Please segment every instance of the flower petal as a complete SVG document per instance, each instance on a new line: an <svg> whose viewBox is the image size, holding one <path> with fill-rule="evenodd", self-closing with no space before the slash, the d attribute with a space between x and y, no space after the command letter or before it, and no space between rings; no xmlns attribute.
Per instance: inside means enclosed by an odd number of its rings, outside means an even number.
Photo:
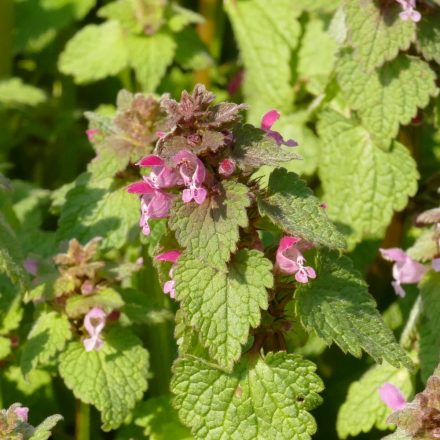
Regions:
<svg viewBox="0 0 440 440"><path fill-rule="evenodd" d="M401 392L397 387L390 383L384 383L379 389L379 393L382 400L386 405L394 411L400 410L405 407L407 402L405 398Z"/></svg>
<svg viewBox="0 0 440 440"><path fill-rule="evenodd" d="M261 120L261 128L264 130L270 130L273 124L280 118L280 114L277 110L273 109L272 109L264 115L263 116Z"/></svg>

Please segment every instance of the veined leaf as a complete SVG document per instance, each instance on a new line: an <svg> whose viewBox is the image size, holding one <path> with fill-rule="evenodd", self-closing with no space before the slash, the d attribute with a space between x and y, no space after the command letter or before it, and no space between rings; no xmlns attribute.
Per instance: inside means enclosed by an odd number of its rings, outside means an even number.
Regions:
<svg viewBox="0 0 440 440"><path fill-rule="evenodd" d="M211 364L193 357L180 358L174 365L174 375L171 385L172 392L176 395L175 405L183 422L190 427L196 440L216 440L221 438L235 440L310 440L316 429L315 421L308 411L320 404L321 399L318 394L323 388L323 384L315 373L316 365L296 355L279 352L268 354L263 358L252 361L244 360L229 374Z"/></svg>

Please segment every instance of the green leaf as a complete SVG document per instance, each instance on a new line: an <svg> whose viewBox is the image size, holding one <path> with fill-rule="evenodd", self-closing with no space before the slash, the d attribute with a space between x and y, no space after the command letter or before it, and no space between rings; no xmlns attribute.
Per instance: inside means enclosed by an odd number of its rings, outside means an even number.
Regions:
<svg viewBox="0 0 440 440"><path fill-rule="evenodd" d="M165 74L167 68L172 62L175 54L176 44L172 36L166 33L157 33L151 36L131 36L127 41L127 48L130 54L129 63L135 71L137 80L141 84L143 92L154 92Z"/></svg>
<svg viewBox="0 0 440 440"><path fill-rule="evenodd" d="M234 145L231 154L231 158L235 160L240 168L245 172L249 172L264 165L269 165L276 166L281 165L293 159L300 159L293 147L280 146L262 130L248 124L245 125L237 127L234 131Z"/></svg>
<svg viewBox="0 0 440 440"><path fill-rule="evenodd" d="M391 140L398 134L400 124L408 124L417 113L418 108L427 107L431 96L436 96L438 91L435 82L436 76L427 63L415 57L401 55L392 62L386 64L379 71L367 73L348 50L341 55L338 65L338 81L350 106L359 113L363 126L368 130L378 146L386 150L390 147Z"/></svg>
<svg viewBox="0 0 440 440"><path fill-rule="evenodd" d="M66 344L72 337L72 333L71 326L66 316L54 311L44 311L39 316L27 337L23 350L21 358L21 368L22 372L25 377L34 369L38 366L47 364L57 353L63 350Z"/></svg>
<svg viewBox="0 0 440 440"><path fill-rule="evenodd" d="M329 110L321 114L318 130L322 139L322 152L319 173L324 191L323 199L328 203L328 214L341 228L346 230L350 250L357 243L366 238L373 239L382 238L394 212L401 210L406 206L409 196L416 194L418 174L416 164L407 149L398 142L393 142L390 151L386 152L376 146L369 133L355 122L347 119L335 111Z"/></svg>
<svg viewBox="0 0 440 440"><path fill-rule="evenodd" d="M0 311L1 309L0 318L0 335L7 335L12 331L18 328L22 319L23 315L22 299L21 292L17 291L17 287L10 282L7 278L0 274Z"/></svg>
<svg viewBox="0 0 440 440"><path fill-rule="evenodd" d="M52 434L51 431L60 420L63 420L63 417L60 415L54 415L49 417L36 427L32 435L29 440L46 440L50 438Z"/></svg>
<svg viewBox="0 0 440 440"><path fill-rule="evenodd" d="M396 2L381 2L377 0L366 1L362 0L347 0L344 5L348 30L349 41L356 48L356 53L367 71L372 71L373 69L382 65L387 61L394 59L400 50L407 50L415 38L416 24L410 20L406 21L401 20L399 16L401 9L400 5Z"/></svg>
<svg viewBox="0 0 440 440"><path fill-rule="evenodd" d="M172 392L176 395L175 405L184 424L190 427L196 440L234 439L251 440L309 440L316 431L316 425L313 418L308 412L322 402L318 394L323 388L323 384L315 373L316 365L296 355L279 352L266 354L265 358L259 358L253 361L243 360L230 375L203 360L192 357L180 359L174 364L174 375L171 385Z"/></svg>
<svg viewBox="0 0 440 440"><path fill-rule="evenodd" d="M440 12L435 10L423 12L421 22L417 24L417 33L418 31L417 39L415 43L417 49L427 61L433 60L439 64L440 64L440 29L438 25L440 21Z"/></svg>
<svg viewBox="0 0 440 440"><path fill-rule="evenodd" d="M6 358L11 352L11 339L8 337L6 337L0 336L0 361Z"/></svg>
<svg viewBox="0 0 440 440"><path fill-rule="evenodd" d="M143 434L151 440L192 440L193 438L189 431L178 419L176 411L172 406L170 396L161 396L150 398L141 404L136 408L134 424L144 428Z"/></svg>
<svg viewBox="0 0 440 440"><path fill-rule="evenodd" d="M77 319L87 313L92 307L98 307L102 309L107 313L109 313L113 310L121 308L124 304L124 302L118 292L111 288L107 287L96 291L95 293L88 295L76 295L67 299L65 309L66 313L70 318Z"/></svg>
<svg viewBox="0 0 440 440"><path fill-rule="evenodd" d="M293 235L298 236L318 246L326 246L330 248L341 248L345 247L345 240L328 218L324 209L320 207L320 201L306 185L304 181L299 178L297 174L289 172L284 169L276 169L272 173L269 179L267 194L262 194L258 196L258 206L261 214L266 215L269 219L286 232Z"/></svg>
<svg viewBox="0 0 440 440"><path fill-rule="evenodd" d="M425 262L431 261L439 252L436 236L436 232L435 227L433 227L424 230L411 247L406 250L406 253L412 258L418 261Z"/></svg>
<svg viewBox="0 0 440 440"><path fill-rule="evenodd" d="M181 304L190 324L197 330L200 342L208 349L210 354L221 366L230 369L241 354L241 345L247 341L249 334L249 327L258 327L261 317L261 309L268 309L268 294L266 289L273 287L272 264L261 252L254 250L240 250L228 266L211 266L203 256L196 258L191 254L183 255L179 260L173 277L176 283L176 297Z"/></svg>
<svg viewBox="0 0 440 440"><path fill-rule="evenodd" d="M348 352L357 357L361 357L363 350L372 356L378 364L385 360L397 368L403 365L412 369L412 364L404 351L397 343L390 329L385 325L365 282L354 268L350 259L344 256L338 256L335 252L318 255L314 266L317 273L317 278L309 283L297 286L296 295L296 311L305 327L309 330L313 330L329 345L334 341L344 352Z"/></svg>
<svg viewBox="0 0 440 440"><path fill-rule="evenodd" d="M412 396L414 392L413 386L409 372L405 368L397 369L386 363L374 366L367 371L360 379L352 383L348 390L348 394L344 403L339 410L337 420L337 429L339 438L344 439L350 436L356 436L363 432L366 433L375 427L381 430L385 430L390 427L386 420L392 411L381 399L378 390L385 383L391 383L401 390L406 399Z"/></svg>
<svg viewBox="0 0 440 440"><path fill-rule="evenodd" d="M203 204L199 205L195 203L185 203L178 197L174 203L170 213L169 226L175 232L178 243L195 257L199 257L209 264L222 264L230 259L230 254L236 250L236 244L239 238L239 227L246 227L248 223L246 208L250 205L247 187L230 179L225 182L216 194L209 195Z"/></svg>
<svg viewBox="0 0 440 440"><path fill-rule="evenodd" d="M147 387L147 383L149 360L148 352L143 348L140 340L128 330L121 328L116 328L105 332L103 348L98 351L86 352L82 342L71 342L60 357L59 372L67 387L72 390L76 398L85 403L92 404L100 411L103 424L103 430L107 431L119 427L136 403L142 396Z"/></svg>
<svg viewBox="0 0 440 440"><path fill-rule="evenodd" d="M428 378L432 375L435 368L438 364L440 359L440 338L438 329L440 325L440 299L439 295L440 283L440 273L429 271L424 277L419 285L423 306L424 319L422 319L420 326L420 353L421 373L422 379L426 382Z"/></svg>
<svg viewBox="0 0 440 440"><path fill-rule="evenodd" d="M11 107L15 107L25 105L34 106L39 104L46 100L45 93L40 89L30 85L25 84L20 78L12 78L0 81L0 106Z"/></svg>
<svg viewBox="0 0 440 440"><path fill-rule="evenodd" d="M338 45L334 38L326 31L327 24L323 19L313 18L307 22L304 34L298 54L298 75L300 79L305 82L306 89L311 93L317 95L323 93L332 73L336 59L336 54L338 49Z"/></svg>
<svg viewBox="0 0 440 440"><path fill-rule="evenodd" d="M290 0L278 0L267 7L267 2L263 0L226 0L225 7L231 21L243 61L246 73L243 87L246 100L250 105L249 120L254 123L260 120L263 114L272 108L275 108L282 112L290 111L294 97L291 68L292 54L297 45L300 32L300 26L297 19L300 12L294 8Z"/></svg>
<svg viewBox="0 0 440 440"><path fill-rule="evenodd" d="M128 58L128 53L125 45L124 36L121 28L116 21L109 21L99 25L90 24L84 27L69 41L60 56L58 65L61 72L68 75L73 75L76 83L81 84L101 79L118 73L127 66Z"/></svg>
<svg viewBox="0 0 440 440"><path fill-rule="evenodd" d="M176 60L184 69L197 70L205 69L213 65L213 60L206 46L202 41L196 31L194 27L187 27L175 36L177 45L176 52Z"/></svg>
<svg viewBox="0 0 440 440"><path fill-rule="evenodd" d="M130 233L138 233L139 209L139 203L138 198L127 192L125 187L117 187L112 178L96 180L91 179L91 175L87 173L82 175L77 179L75 187L66 194L66 201L62 209L57 234L57 241L68 240L75 238L84 243L96 237L104 237L100 249L105 250L119 248L125 245L130 237Z"/></svg>
<svg viewBox="0 0 440 440"><path fill-rule="evenodd" d="M4 273L14 284L18 284L21 289L24 289L27 283L28 278L23 263L23 258L18 241L12 229L0 213L0 273Z"/></svg>

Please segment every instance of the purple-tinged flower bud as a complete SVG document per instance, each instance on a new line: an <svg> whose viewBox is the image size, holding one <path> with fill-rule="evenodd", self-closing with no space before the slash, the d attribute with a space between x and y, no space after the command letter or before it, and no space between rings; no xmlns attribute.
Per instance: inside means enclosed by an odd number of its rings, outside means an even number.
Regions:
<svg viewBox="0 0 440 440"><path fill-rule="evenodd" d="M89 333L90 337L83 340L84 346L87 352L94 350L99 350L103 345L103 341L100 336L101 333L105 326L106 320L106 314L102 309L98 307L94 307L85 315L84 322L84 326L88 333Z"/></svg>
<svg viewBox="0 0 440 440"><path fill-rule="evenodd" d="M392 271L394 280L392 285L397 295L404 297L406 293L400 284L410 284L419 282L427 270L425 266L409 257L401 248L390 248L388 249L379 249L383 258L394 263Z"/></svg>
<svg viewBox="0 0 440 440"><path fill-rule="evenodd" d="M24 266L26 271L30 274L35 276L36 274L37 276L38 266L38 261L34 259L30 258L26 258L24 261Z"/></svg>
<svg viewBox="0 0 440 440"><path fill-rule="evenodd" d="M178 168L184 184L187 188L183 190L182 196L182 200L187 203L193 200L198 204L202 204L206 198L207 194L206 189L202 185L206 176L206 170L203 163L196 155L189 151L185 150L180 150L172 159Z"/></svg>
<svg viewBox="0 0 440 440"><path fill-rule="evenodd" d="M396 411L404 408L407 402L405 398L397 387L390 383L384 383L379 389L379 394L383 402L390 408L394 411Z"/></svg>
<svg viewBox="0 0 440 440"><path fill-rule="evenodd" d="M261 123L261 129L265 131L267 135L275 140L278 145L284 145L292 147L297 146L297 142L292 139L285 141L281 134L279 132L271 130L271 128L276 121L280 118L280 114L277 110L273 109L265 114L262 118Z"/></svg>
<svg viewBox="0 0 440 440"><path fill-rule="evenodd" d="M302 240L298 237L286 236L280 240L276 255L276 259L277 267L283 272L290 274L295 274L296 281L304 284L308 282L309 278L314 279L316 278L316 272L312 267L303 265L306 261L297 245Z"/></svg>
<svg viewBox="0 0 440 440"><path fill-rule="evenodd" d="M231 159L225 159L220 162L219 167L219 173L224 176L227 177L231 176L235 171L236 167L235 161Z"/></svg>
<svg viewBox="0 0 440 440"><path fill-rule="evenodd" d="M95 142L94 141L95 136L99 133L99 129L95 128L93 129L89 129L85 132L89 141L91 142Z"/></svg>
<svg viewBox="0 0 440 440"><path fill-rule="evenodd" d="M29 408L25 407L16 407L14 411L15 415L24 421L25 422L29 421L28 420L28 418Z"/></svg>
<svg viewBox="0 0 440 440"><path fill-rule="evenodd" d="M93 283L89 280L85 280L81 286L81 293L84 295L89 295L93 293L95 288Z"/></svg>

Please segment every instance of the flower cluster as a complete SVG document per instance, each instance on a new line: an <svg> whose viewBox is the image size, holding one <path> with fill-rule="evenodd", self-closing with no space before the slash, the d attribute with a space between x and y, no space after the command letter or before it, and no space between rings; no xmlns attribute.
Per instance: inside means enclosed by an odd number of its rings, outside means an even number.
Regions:
<svg viewBox="0 0 440 440"><path fill-rule="evenodd" d="M419 22L421 19L421 13L415 10L416 6L416 0L396 0L402 7L403 10L399 15L402 20L406 21L410 20L414 22Z"/></svg>

